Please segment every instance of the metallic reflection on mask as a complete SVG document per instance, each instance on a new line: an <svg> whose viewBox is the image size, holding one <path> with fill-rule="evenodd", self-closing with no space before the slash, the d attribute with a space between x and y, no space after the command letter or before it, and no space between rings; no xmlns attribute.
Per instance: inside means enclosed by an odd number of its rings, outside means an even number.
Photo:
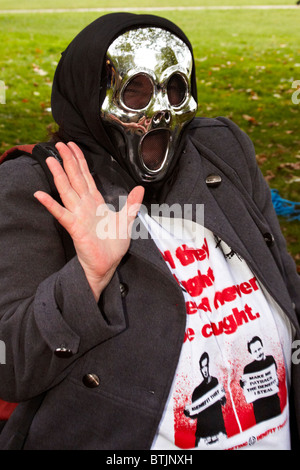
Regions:
<svg viewBox="0 0 300 470"><path fill-rule="evenodd" d="M137 182L152 182L162 180L166 174L175 152L180 134L184 126L195 116L197 105L191 94L192 55L186 44L170 32L157 28L149 27L129 31L117 38L110 46L107 52L107 71L108 79L106 96L101 109L101 116L105 125L109 127L111 134L116 141L129 171Z"/></svg>

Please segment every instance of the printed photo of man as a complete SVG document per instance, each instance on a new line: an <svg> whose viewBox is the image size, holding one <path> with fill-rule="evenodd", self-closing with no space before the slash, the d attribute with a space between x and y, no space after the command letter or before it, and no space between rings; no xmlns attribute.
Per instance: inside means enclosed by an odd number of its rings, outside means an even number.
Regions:
<svg viewBox="0 0 300 470"><path fill-rule="evenodd" d="M184 415L192 419L197 419L197 425L195 435L195 448L199 445L201 439L203 439L205 444L208 445L214 444L219 441L222 435L226 435L226 431L223 417L222 408L226 402L226 398L222 387L220 386L217 378L210 375L209 366L209 356L207 352L204 352L200 358L199 365L203 380L195 389L192 395L192 404L184 409ZM209 401L209 406L204 405ZM198 407L200 411L196 411Z"/></svg>
<svg viewBox="0 0 300 470"><path fill-rule="evenodd" d="M243 376L240 382L241 387L245 390L246 383L244 377L247 374L251 374L254 381L253 383L257 383L256 387L256 391L258 398L253 401L253 407L256 423L265 421L281 414L280 399L278 393L278 386L277 365L273 356L265 354L263 343L260 337L254 336L247 344L248 351L254 359L252 362L245 366ZM270 372L266 372L267 370L271 371L273 365L275 371L276 377L268 385L264 385L267 383L265 378L268 373L270 378ZM265 394L265 396L260 396Z"/></svg>

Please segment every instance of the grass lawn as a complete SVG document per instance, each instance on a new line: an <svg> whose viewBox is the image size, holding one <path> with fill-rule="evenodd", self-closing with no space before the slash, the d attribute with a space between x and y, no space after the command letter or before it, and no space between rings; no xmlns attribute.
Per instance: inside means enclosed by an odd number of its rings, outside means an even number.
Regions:
<svg viewBox="0 0 300 470"><path fill-rule="evenodd" d="M277 188L281 196L287 199L300 202L300 134L299 129L300 95L300 7L296 10L188 10L184 11L168 10L153 12L173 20L186 32L194 46L197 70L199 105L198 115L215 116L221 115L229 117L250 135L256 148L258 162L271 188ZM1 47L0 56L0 78L5 84L6 104L0 104L0 152L17 143L30 143L46 139L48 126L52 126L50 103L52 77L61 52L72 38L87 24L103 13L92 12L86 13L71 12L67 13L38 13L0 14ZM190 0L186 3L179 0L155 0L150 4L155 7L179 6L256 5L294 5L295 1L279 0L227 0ZM279 220L287 240L289 249L300 268L300 221ZM101 8L145 8L150 5L144 0L127 2L119 0L113 2L101 1ZM45 0L42 8L81 8L84 2L77 0ZM17 6L11 6L11 1L0 0L0 9L41 8L37 0L20 0ZM100 1L86 0L83 7L99 7Z"/></svg>

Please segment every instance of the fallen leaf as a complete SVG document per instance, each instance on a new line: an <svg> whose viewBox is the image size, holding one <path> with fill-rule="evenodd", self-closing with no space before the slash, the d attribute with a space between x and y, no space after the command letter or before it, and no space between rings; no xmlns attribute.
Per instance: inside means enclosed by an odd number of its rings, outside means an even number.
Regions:
<svg viewBox="0 0 300 470"><path fill-rule="evenodd" d="M254 125L258 125L258 123L255 118L246 114L243 114L242 117L247 121Z"/></svg>
<svg viewBox="0 0 300 470"><path fill-rule="evenodd" d="M258 154L256 155L256 159L258 163L259 164L263 164L267 159L267 158L266 154L262 153L263 154Z"/></svg>
<svg viewBox="0 0 300 470"><path fill-rule="evenodd" d="M294 162L296 163L288 162L286 163L282 163L277 167L279 168L283 168L296 170L300 170L300 162Z"/></svg>
<svg viewBox="0 0 300 470"><path fill-rule="evenodd" d="M274 175L273 171L269 170L267 170L265 177L265 179L267 182L275 178L275 173Z"/></svg>

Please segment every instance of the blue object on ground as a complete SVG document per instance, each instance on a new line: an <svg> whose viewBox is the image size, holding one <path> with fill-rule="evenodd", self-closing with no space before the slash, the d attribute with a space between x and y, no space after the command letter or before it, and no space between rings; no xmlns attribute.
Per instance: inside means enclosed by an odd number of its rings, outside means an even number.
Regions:
<svg viewBox="0 0 300 470"><path fill-rule="evenodd" d="M282 198L279 194L278 190L274 189L271 189L271 193L272 201L274 207L277 215L283 216L288 218L288 220L300 220L300 202L293 202Z"/></svg>

